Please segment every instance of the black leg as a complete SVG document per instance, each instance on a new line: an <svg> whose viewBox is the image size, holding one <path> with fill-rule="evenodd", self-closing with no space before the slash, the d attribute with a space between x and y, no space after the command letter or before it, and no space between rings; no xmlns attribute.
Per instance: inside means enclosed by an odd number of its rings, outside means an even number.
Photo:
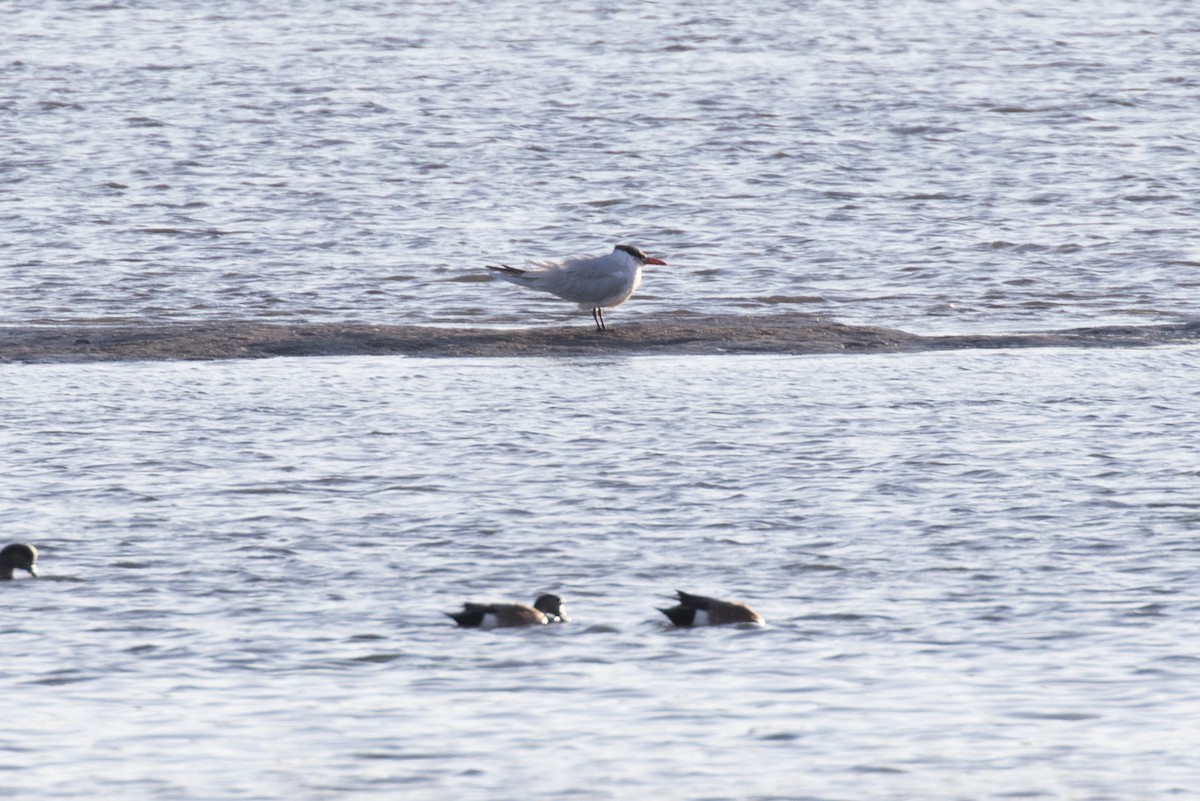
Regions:
<svg viewBox="0 0 1200 801"><path fill-rule="evenodd" d="M597 307L593 309L593 317L597 325L597 331L608 331L604 321L602 309Z"/></svg>

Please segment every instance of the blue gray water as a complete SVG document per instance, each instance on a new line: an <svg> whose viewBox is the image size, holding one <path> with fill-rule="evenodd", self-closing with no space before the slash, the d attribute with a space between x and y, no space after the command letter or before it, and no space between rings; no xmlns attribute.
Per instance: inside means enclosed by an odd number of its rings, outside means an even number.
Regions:
<svg viewBox="0 0 1200 801"><path fill-rule="evenodd" d="M1186 799L1198 785L1199 447L1196 347L1150 349L973 351L877 356L432 360L392 358L284 359L196 364L0 365L0 540L37 543L45 577L2 585L0 797L60 799L823 799ZM722 312L762 315L784 308L924 333L1005 331L1195 319L1200 29L1190 1L838 3L447 3L9 2L0 48L0 324L209 319L325 320L489 326L591 324L573 308L479 276L481 263L600 251L627 240L669 260L609 322ZM529 599L546 590L564 595L575 623L533 631L457 632L442 613L469 599ZM764 629L667 630L656 610L676 588L748 601L768 619Z"/></svg>
<svg viewBox="0 0 1200 801"><path fill-rule="evenodd" d="M922 332L1009 330L1107 322L1169 321L1195 314L1199 258L1194 231L1200 185L1200 41L1192 0L869 2L566 2L547 8L506 0L487 4L428 2L153 2L86 5L19 0L9 4L0 45L0 262L0 322L214 318L359 319L377 322L544 323L573 319L574 309L501 283L472 283L484 262L607 251L617 241L633 241L672 264L647 276L641 296L612 317L801 308L849 322L880 322Z"/></svg>
<svg viewBox="0 0 1200 801"><path fill-rule="evenodd" d="M5 793L18 798L712 798L1186 798L1196 785L1198 555L1200 444L1194 348L1147 351L1010 351L881 356L452 361L356 358L214 363L4 367L5 453L0 517L6 536L42 546L45 578L5 586L0 679L11 705L1 734ZM531 598L544 590L567 597L573 624L534 631L460 632L442 614L470 598ZM748 600L769 620L766 629L667 630L656 608L677 587Z"/></svg>

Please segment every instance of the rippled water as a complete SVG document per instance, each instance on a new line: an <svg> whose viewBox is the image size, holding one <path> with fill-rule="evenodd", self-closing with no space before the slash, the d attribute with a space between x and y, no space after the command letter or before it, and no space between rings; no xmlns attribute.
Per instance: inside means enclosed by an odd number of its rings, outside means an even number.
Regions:
<svg viewBox="0 0 1200 801"><path fill-rule="evenodd" d="M439 360L346 358L198 364L0 365L0 540L37 543L45 577L2 585L0 682L8 714L0 735L0 797L68 799L895 799L1152 799L1188 797L1197 785L1197 678L1197 348L951 352L893 356ZM788 308L920 332L982 332L1192 318L1196 306L1200 27L1187 0L1077 2L511 3L58 3L8 2L0 57L0 324L261 318L473 325L591 324L570 306L486 280L482 263L606 250L626 240L668 260L609 321ZM545 590L564 595L575 623L533 631L457 632L442 613L469 599L528 599ZM765 629L667 630L656 610L676 588L746 600L769 620Z"/></svg>
<svg viewBox="0 0 1200 801"><path fill-rule="evenodd" d="M1140 350L955 352L894 356L439 360L352 358L254 362L0 366L0 523L6 539L38 543L45 577L3 585L0 678L9 706L0 741L4 796L56 798L784 799L1184 798L1196 787L1198 521L1196 348ZM575 623L533 631L458 632L442 614L467 598L529 598L544 590L564 595ZM667 630L655 609L675 587L748 600L768 618L766 629Z"/></svg>
<svg viewBox="0 0 1200 801"><path fill-rule="evenodd" d="M673 264L648 276L640 297L612 317L800 307L848 322L881 322L919 331L994 331L1119 321L1170 321L1196 313L1195 202L1200 193L1200 30L1191 0L868 2L515 3L245 2L45 3L9 2L0 47L0 218L0 322L265 317L474 324L578 320L572 307L501 284L477 283L484 262L607 251L615 241L634 241Z"/></svg>

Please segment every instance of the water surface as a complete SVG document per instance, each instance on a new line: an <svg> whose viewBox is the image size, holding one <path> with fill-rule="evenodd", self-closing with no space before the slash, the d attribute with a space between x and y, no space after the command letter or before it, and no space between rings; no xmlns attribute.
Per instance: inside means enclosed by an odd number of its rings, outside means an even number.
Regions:
<svg viewBox="0 0 1200 801"><path fill-rule="evenodd" d="M19 706L0 737L7 795L55 798L669 798L1183 798L1195 784L1197 520L1196 349L965 352L876 356L416 360L373 358L0 367L3 473L0 519L6 538L38 543L46 577L5 585L1 683ZM543 590L563 594L576 621L565 627L489 633L456 631L442 613L469 599L530 599ZM668 630L656 610L676 587L748 600L769 620L765 629Z"/></svg>
<svg viewBox="0 0 1200 801"><path fill-rule="evenodd" d="M65 4L10 2L0 49L0 222L0 322L286 319L465 324L544 324L580 318L571 306L482 278L483 263L607 251L616 241L633 241L673 265L648 274L639 297L611 316L614 324L637 317L800 308L852 323L881 323L920 333L1041 329L1083 324L1175 321L1196 314L1195 221L1200 179L1196 17L1188 0L1110 0L1049 6L1044 2L745 2L564 2L545 8L507 0L487 4L295 1L280 9L242 1Z"/></svg>
<svg viewBox="0 0 1200 801"><path fill-rule="evenodd" d="M0 532L41 548L45 578L5 583L0 676L9 712L0 737L0 797L61 799L753 799L1150 799L1187 797L1197 785L1197 444L1196 346L795 357L592 355L553 359L314 358L249 362L0 365ZM668 260L610 320L615 327L802 311L831 322L978 335L1113 324L1168 325L1195 320L1199 36L1189 1L763 3L380 3L46 3L9 2L0 47L0 325L30 328L208 322L542 329L591 321L570 306L486 279L481 264L606 250L624 240ZM442 613L469 599L530 599L544 590L562 593L576 622L527 632L457 632ZM768 619L763 629L669 630L656 610L676 588L748 601Z"/></svg>

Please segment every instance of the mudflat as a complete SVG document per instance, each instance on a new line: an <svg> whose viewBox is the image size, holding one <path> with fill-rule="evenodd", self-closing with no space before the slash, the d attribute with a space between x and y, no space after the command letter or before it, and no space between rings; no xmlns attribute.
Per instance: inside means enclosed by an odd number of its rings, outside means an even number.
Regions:
<svg viewBox="0 0 1200 801"><path fill-rule="evenodd" d="M742 315L693 316L630 322L603 333L584 325L519 328L471 328L353 323L272 323L256 321L213 321L148 324L84 324L0 327L0 362L53 363L165 360L208 360L347 355L399 355L413 357L482 357L571 356L617 354L792 354L909 352L952 349L1048 347L1134 347L1200 341L1200 322L1141 326L1105 326L1022 333L923 336L889 328L846 325L803 313L760 316Z"/></svg>

